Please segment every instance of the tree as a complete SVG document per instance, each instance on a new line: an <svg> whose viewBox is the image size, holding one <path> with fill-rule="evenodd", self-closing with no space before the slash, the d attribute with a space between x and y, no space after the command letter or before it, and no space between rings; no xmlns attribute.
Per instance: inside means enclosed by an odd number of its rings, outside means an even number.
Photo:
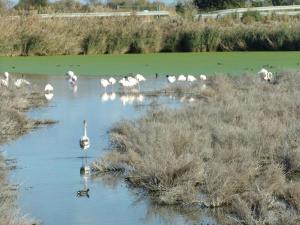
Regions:
<svg viewBox="0 0 300 225"><path fill-rule="evenodd" d="M296 0L272 0L272 4L275 6L286 5L290 5L297 4L298 1Z"/></svg>
<svg viewBox="0 0 300 225"><path fill-rule="evenodd" d="M229 8L233 8L244 7L246 2L246 0L193 0L194 4L198 7L199 10L205 10L203 11L212 10L216 10Z"/></svg>
<svg viewBox="0 0 300 225"><path fill-rule="evenodd" d="M43 7L47 6L48 2L47 0L19 0L18 4L14 7L23 9L28 10L31 8L34 8Z"/></svg>

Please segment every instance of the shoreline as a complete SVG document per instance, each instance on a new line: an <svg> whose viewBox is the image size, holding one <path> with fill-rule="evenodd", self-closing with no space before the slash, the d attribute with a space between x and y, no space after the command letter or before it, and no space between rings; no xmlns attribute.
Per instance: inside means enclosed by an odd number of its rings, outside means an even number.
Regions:
<svg viewBox="0 0 300 225"><path fill-rule="evenodd" d="M0 146L16 139L28 133L32 130L47 125L53 124L57 121L49 120L34 120L27 117L26 112L31 108L45 106L47 103L43 95L26 88L17 89L13 87L5 88L7 87L0 87L0 113L2 120L0 123L1 136L0 134ZM8 179L8 173L13 170L15 165L10 165L2 154L0 152L0 194L1 198L0 207L1 211L0 218L0 225L14 224L19 225L29 225L38 224L35 220L23 215L22 214L16 203L18 192L17 188L11 186Z"/></svg>

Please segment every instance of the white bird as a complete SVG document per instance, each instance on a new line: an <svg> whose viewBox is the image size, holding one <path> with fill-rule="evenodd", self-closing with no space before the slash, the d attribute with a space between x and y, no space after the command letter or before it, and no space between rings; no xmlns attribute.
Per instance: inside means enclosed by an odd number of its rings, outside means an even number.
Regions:
<svg viewBox="0 0 300 225"><path fill-rule="evenodd" d="M74 82L77 82L77 77L78 76L74 75L73 74L72 79Z"/></svg>
<svg viewBox="0 0 300 225"><path fill-rule="evenodd" d="M136 86L139 82L137 79L130 76L129 75L128 80L130 83L131 88L132 87Z"/></svg>
<svg viewBox="0 0 300 225"><path fill-rule="evenodd" d="M86 151L90 146L90 141L87 135L87 123L84 119L83 124L84 122L84 133L82 137L80 139L80 145L81 149L85 150L85 154L86 152Z"/></svg>
<svg viewBox="0 0 300 225"><path fill-rule="evenodd" d="M4 77L6 78L2 79L1 78L0 85L8 87L9 83L9 73L8 72L4 72Z"/></svg>
<svg viewBox="0 0 300 225"><path fill-rule="evenodd" d="M106 92L106 88L110 85L110 82L109 81L105 79L101 79L100 82L101 86L105 88L105 92Z"/></svg>
<svg viewBox="0 0 300 225"><path fill-rule="evenodd" d="M124 89L127 88L131 87L131 84L125 77L123 78L119 81L120 84Z"/></svg>
<svg viewBox="0 0 300 225"><path fill-rule="evenodd" d="M188 75L187 77L187 81L192 82L196 81L197 79L192 75Z"/></svg>
<svg viewBox="0 0 300 225"><path fill-rule="evenodd" d="M266 81L270 82L273 76L273 74L267 70L263 68L257 73L260 79Z"/></svg>
<svg viewBox="0 0 300 225"><path fill-rule="evenodd" d="M139 83L142 82L146 81L146 79L143 75L139 74L138 73L135 77L135 79L138 81L138 87L140 91L140 84Z"/></svg>
<svg viewBox="0 0 300 225"><path fill-rule="evenodd" d="M15 86L19 88L20 87L23 85L30 85L30 82L24 79L17 79L14 84L15 84Z"/></svg>
<svg viewBox="0 0 300 225"><path fill-rule="evenodd" d="M180 76L179 74L178 81L186 81L187 77L186 79L186 76L185 76L181 74Z"/></svg>
<svg viewBox="0 0 300 225"><path fill-rule="evenodd" d="M48 85L47 83L44 89L44 90L46 93L50 93L53 92L54 89L52 85L48 83Z"/></svg>
<svg viewBox="0 0 300 225"><path fill-rule="evenodd" d="M78 78L77 77L74 73L73 71L67 71L66 76L68 76L68 81L71 85L75 86Z"/></svg>
<svg viewBox="0 0 300 225"><path fill-rule="evenodd" d="M204 81L208 80L207 79L206 75L202 74L200 76L200 80Z"/></svg>
<svg viewBox="0 0 300 225"><path fill-rule="evenodd" d="M110 84L110 85L114 85L116 83L116 79L112 77L111 76L108 80Z"/></svg>
<svg viewBox="0 0 300 225"><path fill-rule="evenodd" d="M273 76L272 72L268 72L267 77L267 81L270 82L272 80Z"/></svg>
<svg viewBox="0 0 300 225"><path fill-rule="evenodd" d="M68 76L68 78L70 78L74 76L75 75L73 71L67 71L66 76Z"/></svg>
<svg viewBox="0 0 300 225"><path fill-rule="evenodd" d="M146 81L146 79L143 75L139 74L138 73L135 77L135 79L139 81L139 82L144 81Z"/></svg>
<svg viewBox="0 0 300 225"><path fill-rule="evenodd" d="M176 76L174 76L166 75L167 79L169 83L174 83L176 80Z"/></svg>

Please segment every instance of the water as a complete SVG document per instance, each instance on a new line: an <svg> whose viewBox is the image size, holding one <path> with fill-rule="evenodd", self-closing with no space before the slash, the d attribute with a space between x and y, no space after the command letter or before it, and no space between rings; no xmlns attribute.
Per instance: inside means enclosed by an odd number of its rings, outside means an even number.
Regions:
<svg viewBox="0 0 300 225"><path fill-rule="evenodd" d="M216 224L203 209L198 212L167 207L160 207L152 204L147 197L143 198L137 194L138 190L131 189L122 181L108 177L93 179L87 176L81 176L79 171L82 164L83 153L79 146L79 139L83 132L83 120L86 119L88 123L88 135L91 141L91 146L88 152L88 162L91 162L106 152L109 144L108 130L117 122L126 119L134 119L143 115L148 107L135 107L131 104L123 105L118 95L114 101L101 102L101 97L103 93L99 86L99 79L94 77L80 77L76 94L62 77L52 76L33 76L26 78L33 83L43 85L49 82L54 86L54 97L48 107L36 109L29 112L30 117L37 118L48 118L60 121L55 125L35 130L4 147L7 157L16 159L18 168L12 172L11 181L20 185L20 193L18 202L23 212L41 221L46 225L60 224L71 225L120 224L128 225L153 224L199 224L203 222L210 224ZM142 85L143 90L148 90L166 85L162 78L160 80L148 79L146 83ZM178 107L179 103L166 97L160 97L156 100L169 107ZM76 197L76 191L89 187L89 197ZM147 105L153 100L145 98L143 104Z"/></svg>

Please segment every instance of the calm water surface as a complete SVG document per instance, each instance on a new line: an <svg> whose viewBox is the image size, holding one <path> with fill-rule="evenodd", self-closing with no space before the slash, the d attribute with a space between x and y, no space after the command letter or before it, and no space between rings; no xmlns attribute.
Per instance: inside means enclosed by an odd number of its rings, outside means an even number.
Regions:
<svg viewBox="0 0 300 225"><path fill-rule="evenodd" d="M91 162L106 152L109 144L108 131L115 123L124 119L135 119L144 114L148 107L136 107L132 104L123 104L118 95L115 100L101 101L103 91L99 86L99 78L91 77L79 77L78 88L76 93L70 88L63 77L32 76L27 78L33 83L43 85L49 82L55 87L55 95L48 107L31 110L28 114L33 118L48 118L60 121L54 125L36 130L3 147L8 158L16 158L18 167L11 176L12 183L20 184L20 194L18 202L23 212L41 221L46 225L62 224L69 225L124 224L128 225L153 224L217 224L202 210L196 212L182 211L168 207L158 207L151 204L147 198L142 198L132 189L128 188L126 184L121 181L108 178L91 179L80 175L79 171L82 164L82 152L79 146L79 139L82 134L82 122L85 118L88 122L88 135L91 141L91 146L88 152L88 162ZM148 79L142 87L145 91L166 85L165 80ZM166 97L160 97L156 101L171 107L177 107L179 103ZM90 188L90 197L76 197L76 192L86 187ZM145 98L142 104L147 105L153 100Z"/></svg>

